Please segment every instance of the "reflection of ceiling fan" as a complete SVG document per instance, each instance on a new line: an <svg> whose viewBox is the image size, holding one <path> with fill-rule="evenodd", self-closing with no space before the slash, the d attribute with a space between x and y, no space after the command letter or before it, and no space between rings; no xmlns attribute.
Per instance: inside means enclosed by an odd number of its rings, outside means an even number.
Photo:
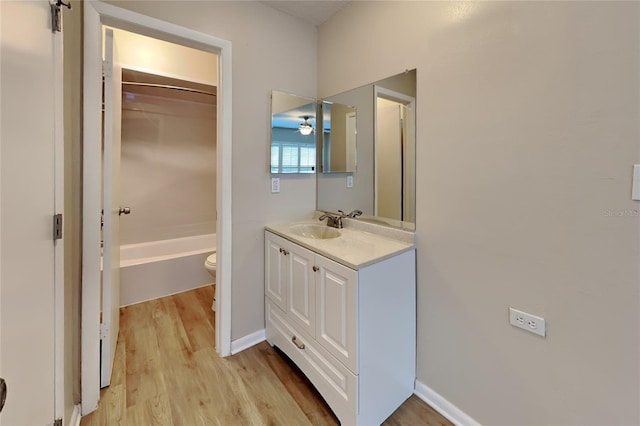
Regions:
<svg viewBox="0 0 640 426"><path fill-rule="evenodd" d="M305 136L309 135L313 132L313 128L311 124L308 123L309 116L304 116L304 121L301 125L300 123L299 129L298 129L301 134Z"/></svg>

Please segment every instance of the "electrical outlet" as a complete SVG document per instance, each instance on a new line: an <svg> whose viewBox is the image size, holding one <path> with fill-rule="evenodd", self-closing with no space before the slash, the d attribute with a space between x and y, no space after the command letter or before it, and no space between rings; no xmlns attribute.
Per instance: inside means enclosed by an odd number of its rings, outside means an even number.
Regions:
<svg viewBox="0 0 640 426"><path fill-rule="evenodd" d="M509 308L510 324L514 326L544 337L546 336L546 324L545 319L513 308Z"/></svg>
<svg viewBox="0 0 640 426"><path fill-rule="evenodd" d="M346 183L347 188L352 188L353 186L353 177L352 175L348 175L346 179L347 181L347 185Z"/></svg>
<svg viewBox="0 0 640 426"><path fill-rule="evenodd" d="M280 191L280 178L275 177L271 179L271 192L274 193L279 193Z"/></svg>

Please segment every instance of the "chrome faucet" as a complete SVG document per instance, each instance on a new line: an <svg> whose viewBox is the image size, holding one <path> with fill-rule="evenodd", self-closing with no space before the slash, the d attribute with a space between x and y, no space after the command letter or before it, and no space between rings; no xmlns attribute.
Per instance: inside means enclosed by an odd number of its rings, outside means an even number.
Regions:
<svg viewBox="0 0 640 426"><path fill-rule="evenodd" d="M327 226L336 228L340 229L343 228L342 218L347 216L342 213L341 215L337 215L332 213L327 212L323 212L325 213L321 216L319 218L320 221L327 219Z"/></svg>
<svg viewBox="0 0 640 426"><path fill-rule="evenodd" d="M354 218L358 216L360 216L364 213L360 210L353 210L353 211L345 215L347 216L344 217ZM340 213L344 215L344 211L343 213L340 209L339 211Z"/></svg>
<svg viewBox="0 0 640 426"><path fill-rule="evenodd" d="M319 217L320 221L327 219L327 226L328 226L340 229L343 228L343 224L342 219L345 218L354 218L363 214L362 210L355 210L347 214L343 210L338 210L338 214L327 212L325 211L323 215Z"/></svg>

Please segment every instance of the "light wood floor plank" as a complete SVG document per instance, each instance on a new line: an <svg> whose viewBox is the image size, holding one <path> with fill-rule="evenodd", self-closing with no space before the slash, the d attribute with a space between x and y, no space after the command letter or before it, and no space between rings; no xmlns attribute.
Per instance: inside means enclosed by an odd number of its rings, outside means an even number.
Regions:
<svg viewBox="0 0 640 426"><path fill-rule="evenodd" d="M101 400L97 411L82 418L81 426L109 426L113 425L134 426L194 426L198 425L243 426L249 425L334 426L340 424L330 409L307 379L283 354L264 342L233 356L222 359L215 352L215 317L211 307L214 292L213 285L164 298L126 307L121 309L121 328L115 359L111 386L101 391ZM413 395L383 424L387 426L413 425L450 426L449 422Z"/></svg>
<svg viewBox="0 0 640 426"><path fill-rule="evenodd" d="M208 320L210 307L206 312L196 292L185 292L174 296L173 299L181 320L183 326L189 340L191 347L194 352L204 348L210 347L215 340L215 328Z"/></svg>

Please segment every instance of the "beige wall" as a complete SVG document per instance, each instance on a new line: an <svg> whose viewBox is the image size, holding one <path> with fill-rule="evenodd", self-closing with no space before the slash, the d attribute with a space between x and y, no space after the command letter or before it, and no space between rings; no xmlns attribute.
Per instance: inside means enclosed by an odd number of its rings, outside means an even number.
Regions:
<svg viewBox="0 0 640 426"><path fill-rule="evenodd" d="M114 29L114 37L118 50L119 59L123 67L160 75L167 77L182 79L215 86L218 84L218 65L217 56L210 53L118 29Z"/></svg>
<svg viewBox="0 0 640 426"><path fill-rule="evenodd" d="M232 338L237 339L264 328L263 253L263 226L271 222L292 220L309 215L315 205L315 176L281 176L281 193L270 194L269 154L270 94L272 89L314 98L316 94L316 29L257 2L212 1L208 2L125 1L112 4L221 38L232 42L233 67L233 140L232 213L233 227L232 304Z"/></svg>
<svg viewBox="0 0 640 426"><path fill-rule="evenodd" d="M131 244L216 233L216 110L215 97L210 97L197 101L177 99L175 91L155 90L146 95L130 87L128 94L135 93L134 97L123 96L122 124L121 195L122 205L131 207L132 214L120 218L120 244Z"/></svg>
<svg viewBox="0 0 640 426"><path fill-rule="evenodd" d="M639 106L640 4L600 2L355 2L319 28L319 96L326 96L417 67L417 171L418 379L483 424L638 424L640 337L639 238L638 203L630 200L631 166L640 161ZM508 325L509 305L545 317L549 328L546 340Z"/></svg>
<svg viewBox="0 0 640 426"><path fill-rule="evenodd" d="M63 39L64 59L63 63L64 81L64 218L63 226L64 250L64 410L63 424L68 424L74 405L80 402L80 337L81 257L82 251L81 238L82 216L81 206L82 184L81 150L82 112L82 27L83 2L75 2L71 11L62 7L64 23Z"/></svg>

